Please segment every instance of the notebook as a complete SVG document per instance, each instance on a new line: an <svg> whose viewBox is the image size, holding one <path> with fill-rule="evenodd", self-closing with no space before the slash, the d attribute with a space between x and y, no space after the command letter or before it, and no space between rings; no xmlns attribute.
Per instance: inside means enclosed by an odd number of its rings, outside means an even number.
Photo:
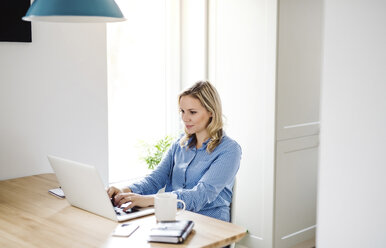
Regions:
<svg viewBox="0 0 386 248"><path fill-rule="evenodd" d="M119 222L152 214L154 213L154 207L140 208L136 208L130 213L126 213L120 209L113 206L111 200L107 194L106 189L96 168L93 166L65 159L53 156L48 156L48 159L55 173L59 183L66 197L65 198L71 205L90 212Z"/></svg>
<svg viewBox="0 0 386 248"><path fill-rule="evenodd" d="M149 242L153 242L174 243L181 243L185 241L188 236L191 232L194 226L194 222L189 220L178 220L176 221L162 221L157 223L150 231L148 239Z"/></svg>

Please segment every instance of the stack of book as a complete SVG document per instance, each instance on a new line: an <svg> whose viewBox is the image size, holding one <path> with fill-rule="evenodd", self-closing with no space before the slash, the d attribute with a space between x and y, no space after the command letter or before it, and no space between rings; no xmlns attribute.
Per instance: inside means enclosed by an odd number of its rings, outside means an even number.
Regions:
<svg viewBox="0 0 386 248"><path fill-rule="evenodd" d="M186 239L193 229L194 223L193 221L185 220L179 220L177 221L166 221L158 222L150 231L148 241L151 242L176 243L182 243Z"/></svg>

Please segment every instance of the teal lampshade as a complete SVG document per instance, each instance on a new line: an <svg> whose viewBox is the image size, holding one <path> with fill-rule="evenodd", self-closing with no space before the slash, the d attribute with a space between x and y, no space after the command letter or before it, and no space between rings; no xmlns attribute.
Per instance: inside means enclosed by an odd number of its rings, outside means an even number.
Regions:
<svg viewBox="0 0 386 248"><path fill-rule="evenodd" d="M22 19L26 21L34 21L57 22L92 22L90 23L99 22L115 22L124 21L125 19L120 9L114 0L35 0L31 5L26 14Z"/></svg>

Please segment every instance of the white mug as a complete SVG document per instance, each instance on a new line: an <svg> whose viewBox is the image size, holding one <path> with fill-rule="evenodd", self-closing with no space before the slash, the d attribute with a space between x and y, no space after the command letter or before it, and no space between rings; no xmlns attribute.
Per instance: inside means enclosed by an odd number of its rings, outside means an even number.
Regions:
<svg viewBox="0 0 386 248"><path fill-rule="evenodd" d="M180 202L184 205L182 211L184 211L186 206L185 205L184 201L177 199L177 195L173 193L168 192L166 193L160 193L155 195L154 203L156 220L159 221L173 221L176 219L177 211L177 203Z"/></svg>

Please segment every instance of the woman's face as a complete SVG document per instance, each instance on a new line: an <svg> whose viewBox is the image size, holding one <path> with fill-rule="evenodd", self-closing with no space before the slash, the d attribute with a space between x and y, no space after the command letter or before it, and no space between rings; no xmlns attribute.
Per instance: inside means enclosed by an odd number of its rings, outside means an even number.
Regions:
<svg viewBox="0 0 386 248"><path fill-rule="evenodd" d="M209 123L209 119L213 115L202 106L199 100L188 95L180 97L179 108L180 106L181 117L185 125L186 130L188 134L194 134L198 135L202 134L206 134L207 131L206 128Z"/></svg>

